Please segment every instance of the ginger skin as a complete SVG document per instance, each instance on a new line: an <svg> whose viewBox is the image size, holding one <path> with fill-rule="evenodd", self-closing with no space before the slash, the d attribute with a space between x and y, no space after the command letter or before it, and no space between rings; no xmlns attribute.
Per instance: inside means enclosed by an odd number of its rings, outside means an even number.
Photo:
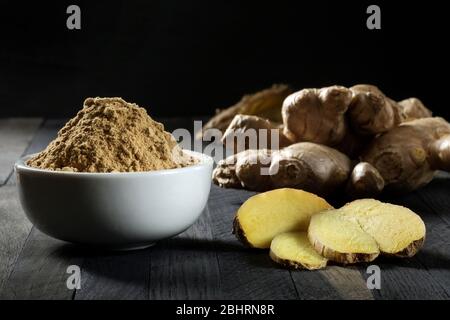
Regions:
<svg viewBox="0 0 450 320"><path fill-rule="evenodd" d="M272 151L267 149L262 149L258 150L250 150L237 158L236 165L236 177L240 180L242 187L250 190L259 191L266 191L274 188L271 178L268 174L271 162Z"/></svg>
<svg viewBox="0 0 450 320"><path fill-rule="evenodd" d="M351 170L351 161L347 156L332 148L317 144L306 142L294 144L272 154L272 160L269 172L273 185L277 188L289 187L301 189L321 195L327 195L346 183Z"/></svg>
<svg viewBox="0 0 450 320"><path fill-rule="evenodd" d="M385 184L383 178L376 168L369 163L365 162L359 162L353 169L349 179L347 183L346 192L351 198L364 198L373 197L381 193L384 188Z"/></svg>
<svg viewBox="0 0 450 320"><path fill-rule="evenodd" d="M241 149L234 147L235 159L247 158L238 177L236 173L238 167L229 164L231 159L221 161L215 171L214 182L224 186L244 187L253 190L267 190L272 188L287 187L300 188L323 195L339 191L341 186L351 198L366 197L375 197L385 189L400 192L408 192L423 186L431 180L436 169L450 171L450 141L449 124L443 119L431 117L431 113L418 98L410 98L397 102L387 96L374 85L361 84L349 88L334 86L317 89L304 89L286 96L281 109L282 124L260 115L256 116L236 115L226 131L223 141L229 148L228 141L238 140L245 141ZM261 168L259 164L251 164L251 160L259 157L253 149L259 149L241 138L246 138L252 129L278 130L280 140L278 144L269 136L263 136L269 143L262 148L273 149L271 154L264 155L264 159L270 158L270 178L261 179L259 173ZM250 153L238 154L242 149ZM354 164L349 164L349 159L353 160ZM255 140L259 142L259 134ZM279 171L274 169L280 167Z"/></svg>
<svg viewBox="0 0 450 320"><path fill-rule="evenodd" d="M292 144L292 142L284 136L282 126L263 118L256 116L238 114L234 117L224 134L221 141L228 148L232 148L235 153L250 149L278 149ZM275 139L272 141L272 136Z"/></svg>
<svg viewBox="0 0 450 320"><path fill-rule="evenodd" d="M243 157L244 151L243 153L235 154L228 157L219 161L216 167L213 172L212 177L213 182L221 187L230 188L241 188L242 186L241 182L236 174L236 164L238 157ZM249 152L253 152L255 150L249 150Z"/></svg>
<svg viewBox="0 0 450 320"><path fill-rule="evenodd" d="M248 247L262 249L270 248L270 256L273 261L287 268L315 270L326 267L328 260L346 265L355 263L372 261L380 255L404 258L414 256L423 245L426 235L426 226L419 216L407 208L371 199L364 199L352 201L339 209L335 209L323 199L311 193L296 189L282 188L254 195L244 202L237 211L233 223L233 232L241 243Z"/></svg>
<svg viewBox="0 0 450 320"><path fill-rule="evenodd" d="M329 194L341 186L345 185L352 168L351 161L347 156L332 148L317 144L305 142L291 145L280 150L247 150L229 157L219 162L213 173L213 182L225 187L244 187L250 190L258 191L289 187L301 189L321 195ZM262 174L262 169L268 169L267 173ZM236 178L240 181L240 186L237 182ZM260 163L263 158L264 165Z"/></svg>
<svg viewBox="0 0 450 320"><path fill-rule="evenodd" d="M450 135L444 135L444 136L430 144L429 147L429 160L431 168L438 170L450 171Z"/></svg>
<svg viewBox="0 0 450 320"><path fill-rule="evenodd" d="M282 114L284 129L284 133L291 141L298 142L305 141L332 146L340 142L345 135L347 126L344 115L352 99L352 93L349 89L339 86L333 86L320 89L304 89L294 93L287 97L283 103Z"/></svg>
<svg viewBox="0 0 450 320"><path fill-rule="evenodd" d="M396 102L385 96L376 86L360 84L350 88L353 94L353 98L348 111L348 115L353 129L358 133L364 135L374 135L388 131L401 123L403 118L401 115L401 109Z"/></svg>
<svg viewBox="0 0 450 320"><path fill-rule="evenodd" d="M412 97L398 102L398 105L402 108L403 118L403 122L422 118L432 117L432 112L428 109L425 106L419 99Z"/></svg>
<svg viewBox="0 0 450 320"><path fill-rule="evenodd" d="M365 135L375 135L386 132L394 128L404 122L421 118L431 117L432 113L424 105L418 98L411 98L396 102L388 97L378 88L372 85L361 84L349 88L353 93L353 98L348 110L348 115L353 129L360 134Z"/></svg>
<svg viewBox="0 0 450 320"><path fill-rule="evenodd" d="M428 183L433 177L436 169L446 170L450 169L450 146L449 142L450 128L450 124L441 118L436 117L432 118L424 118L406 122L384 134L376 137L368 147L366 152L362 154L362 160L367 162L377 169L385 181L386 189L397 192L408 192L416 189Z"/></svg>
<svg viewBox="0 0 450 320"><path fill-rule="evenodd" d="M269 255L273 261L289 269L300 269L315 270L325 268L327 263L327 259L320 255L312 246L307 237L306 232L298 231L282 233L274 238L271 243Z"/></svg>
<svg viewBox="0 0 450 320"><path fill-rule="evenodd" d="M274 237L281 233L293 231L305 231L308 229L309 221L314 214L333 208L327 201L314 194L301 190L287 188L283 188L260 193L255 195L246 200L237 211L233 224L233 232L242 243L247 246L260 249L269 248Z"/></svg>
<svg viewBox="0 0 450 320"><path fill-rule="evenodd" d="M274 122L281 122L281 108L284 100L292 91L287 85L281 84L276 84L271 87L253 94L246 95L238 102L232 106L222 110L217 110L216 114L203 126L202 131L196 133L196 139L201 139L204 131L213 128L218 129L223 133L237 114L252 115L256 115Z"/></svg>
<svg viewBox="0 0 450 320"><path fill-rule="evenodd" d="M332 148L317 144L305 142L291 145L280 150L247 150L220 161L213 174L213 182L225 187L242 187L256 191L262 191L277 188L289 187L302 189L322 195L330 194L346 184L346 192L351 198L368 197L373 197L377 195L385 188L389 191L400 193L410 192L428 183L433 177L436 169L450 171L450 124L441 118L425 118L406 122L386 133L374 138L360 158L364 161L353 167L349 158L344 154ZM268 169L269 175L261 175L261 168ZM264 159L264 166L256 159Z"/></svg>
<svg viewBox="0 0 450 320"><path fill-rule="evenodd" d="M315 250L329 260L344 264L373 261L379 254L398 257L410 257L416 254L424 243L426 232L425 224L419 216L407 208L371 199L360 199L349 203L337 210L329 210L312 216L308 230L308 237Z"/></svg>

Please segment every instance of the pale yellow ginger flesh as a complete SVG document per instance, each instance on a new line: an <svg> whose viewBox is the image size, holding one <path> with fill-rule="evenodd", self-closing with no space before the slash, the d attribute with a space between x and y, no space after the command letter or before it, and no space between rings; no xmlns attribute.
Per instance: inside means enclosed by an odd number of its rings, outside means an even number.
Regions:
<svg viewBox="0 0 450 320"><path fill-rule="evenodd" d="M352 202L341 208L345 215L353 219L356 219L358 223L365 232L375 239L382 253L396 255L404 255L409 256L410 253L415 253L414 248L408 248L411 246L421 245L425 237L426 230L425 225L421 218L410 209L400 206L382 202L372 199L360 199Z"/></svg>
<svg viewBox="0 0 450 320"><path fill-rule="evenodd" d="M260 248L269 248L272 240L278 234L291 231L306 231L312 215L325 210L332 209L331 205L327 203L324 199L311 193L296 189L284 188L270 191L258 194L250 198L239 208L234 221L234 227L233 231L240 240L245 244L251 247Z"/></svg>
<svg viewBox="0 0 450 320"><path fill-rule="evenodd" d="M290 268L314 270L324 268L327 263L327 259L320 255L311 245L307 237L307 233L302 231L295 232L288 232L279 234L272 240L270 248L270 257L276 262L282 265Z"/></svg>
<svg viewBox="0 0 450 320"><path fill-rule="evenodd" d="M419 216L407 208L396 205L385 203L372 199L360 199L352 202L339 209L318 214L312 218L308 231L308 236L314 248L322 255L330 260L342 263L368 262L376 258L380 253L388 255L407 257L413 256L419 250L423 243L426 231L424 223Z"/></svg>
<svg viewBox="0 0 450 320"><path fill-rule="evenodd" d="M330 260L342 263L347 263L366 262L374 260L379 254L379 250L378 245L375 240L368 234L355 222L344 217L341 210L338 209L318 214L312 217L308 232L308 236L311 243L318 253Z"/></svg>

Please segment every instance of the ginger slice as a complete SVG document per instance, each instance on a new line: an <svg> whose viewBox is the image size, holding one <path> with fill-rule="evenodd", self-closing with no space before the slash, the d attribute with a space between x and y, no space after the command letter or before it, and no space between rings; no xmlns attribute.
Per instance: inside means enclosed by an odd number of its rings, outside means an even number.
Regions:
<svg viewBox="0 0 450 320"><path fill-rule="evenodd" d="M321 269L325 267L327 263L327 259L317 253L310 243L307 237L307 233L302 231L288 232L279 234L272 240L270 248L270 256L272 260L286 267L297 269L305 269L312 270Z"/></svg>
<svg viewBox="0 0 450 320"><path fill-rule="evenodd" d="M273 238L280 233L292 231L306 231L308 227L311 216L319 212L333 208L324 199L311 193L296 189L282 188L258 194L250 198L239 208L234 221L233 232L241 242L251 247L258 248L269 248Z"/></svg>
<svg viewBox="0 0 450 320"><path fill-rule="evenodd" d="M357 222L347 218L343 215L341 210L332 210L315 215L311 219L310 225L308 229L308 237L312 245L317 251L321 255L328 259L336 262L345 264L361 262L369 262L375 259L380 253L377 242L359 226Z"/></svg>
<svg viewBox="0 0 450 320"><path fill-rule="evenodd" d="M385 203L372 199L361 199L352 202L337 210L333 210L316 215L312 217L308 232L308 236L314 248L322 255L330 260L345 264L347 263L366 262L371 261L381 254L403 257L410 257L417 253L423 244L426 232L425 226L420 217L409 209L401 206Z"/></svg>
<svg viewBox="0 0 450 320"><path fill-rule="evenodd" d="M381 252L386 255L393 255L403 257L411 257L420 249L424 242L426 231L425 224L419 216L409 209L401 206L382 202L372 199L361 199L352 202L341 208L347 216L355 218L363 230L375 239Z"/></svg>

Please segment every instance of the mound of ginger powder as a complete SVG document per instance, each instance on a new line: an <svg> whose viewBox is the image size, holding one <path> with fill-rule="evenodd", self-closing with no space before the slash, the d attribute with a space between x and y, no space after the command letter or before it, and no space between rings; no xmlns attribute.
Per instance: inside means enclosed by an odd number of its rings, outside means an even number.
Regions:
<svg viewBox="0 0 450 320"><path fill-rule="evenodd" d="M75 117L68 121L58 133L57 138L50 143L46 149L27 161L28 166L44 169L80 172L130 172L149 171L185 167L196 163L195 159L183 153L172 135L164 130L164 126L160 123L153 120L147 113L145 109L119 98L89 98L84 101L84 106Z"/></svg>

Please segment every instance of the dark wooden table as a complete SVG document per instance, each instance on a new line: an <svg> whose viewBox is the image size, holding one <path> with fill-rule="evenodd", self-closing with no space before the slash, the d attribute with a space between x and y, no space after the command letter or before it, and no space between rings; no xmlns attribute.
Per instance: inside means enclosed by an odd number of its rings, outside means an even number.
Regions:
<svg viewBox="0 0 450 320"><path fill-rule="evenodd" d="M266 251L251 250L243 247L231 233L232 220L235 212L242 202L254 193L241 190L222 189L213 185L208 205L200 219L187 231L174 238L160 242L152 248L128 252L103 252L87 251L80 248L46 236L32 226L23 213L18 200L12 166L15 160L23 155L40 151L55 137L64 120L33 119L0 119L0 298L5 299L277 299L448 299L450 295L450 177L446 174L438 174L434 181L419 191L391 200L408 207L421 215L427 226L427 238L424 249L412 259L391 259L381 258L374 262L381 268L381 290L368 290L366 283L366 265L348 267L331 266L319 271L292 271L280 268L271 261ZM69 290L66 285L68 275L67 268L70 264L81 267L81 290ZM192 119L166 119L166 127L170 130L180 127L192 128Z"/></svg>

